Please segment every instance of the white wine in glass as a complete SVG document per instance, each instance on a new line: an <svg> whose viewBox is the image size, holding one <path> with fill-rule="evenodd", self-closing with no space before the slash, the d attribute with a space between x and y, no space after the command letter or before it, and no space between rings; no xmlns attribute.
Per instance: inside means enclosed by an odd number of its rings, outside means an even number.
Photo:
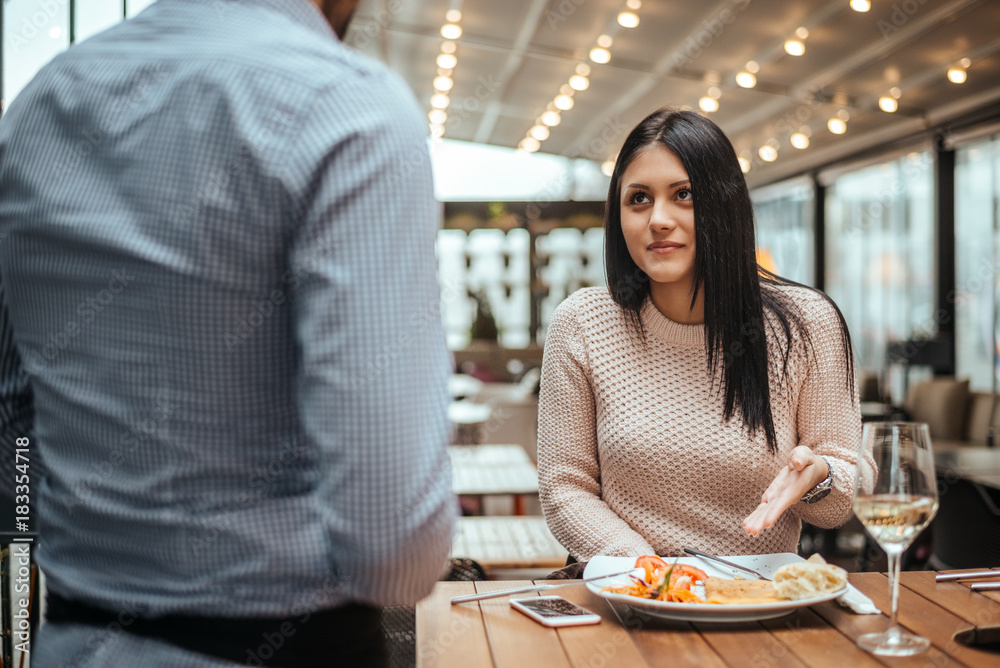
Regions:
<svg viewBox="0 0 1000 668"><path fill-rule="evenodd" d="M898 585L901 555L933 518L938 509L937 488L931 442L927 425L922 423L896 422L869 422L864 425L853 504L855 513L870 535L884 549L888 558L891 601L890 627L882 633L871 633L860 636L857 643L861 648L879 655L898 656L912 655L927 650L930 644L927 639L904 631L897 623ZM874 478L866 459L869 451L875 464Z"/></svg>

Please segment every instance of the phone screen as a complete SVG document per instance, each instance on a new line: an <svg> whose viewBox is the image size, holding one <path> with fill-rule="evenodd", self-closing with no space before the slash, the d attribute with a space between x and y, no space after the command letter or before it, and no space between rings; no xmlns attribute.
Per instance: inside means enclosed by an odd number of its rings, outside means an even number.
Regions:
<svg viewBox="0 0 1000 668"><path fill-rule="evenodd" d="M565 599L554 596L509 600L511 606L542 624L548 626L566 626L586 624L595 624L601 621L600 616Z"/></svg>
<svg viewBox="0 0 1000 668"><path fill-rule="evenodd" d="M539 597L532 600L518 599L518 603L528 609L546 618L555 617L581 615L592 615L593 613L567 600L560 598L543 598Z"/></svg>

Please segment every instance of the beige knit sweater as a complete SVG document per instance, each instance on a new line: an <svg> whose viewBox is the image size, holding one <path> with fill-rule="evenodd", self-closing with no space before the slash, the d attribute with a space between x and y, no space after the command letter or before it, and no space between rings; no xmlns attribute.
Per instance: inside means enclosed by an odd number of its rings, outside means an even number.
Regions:
<svg viewBox="0 0 1000 668"><path fill-rule="evenodd" d="M728 423L723 420L723 395L718 391L721 369L714 379L708 374L703 325L682 325L665 318L648 298L641 312L647 340L638 335L605 288L583 288L566 299L554 312L545 340L538 423L538 471L542 508L551 531L576 559L583 561L599 554L629 556L645 554L676 555L685 545L722 555L796 552L802 520L825 528L841 525L849 516L861 426L857 392L849 393L843 341L836 312L820 295L806 288L781 288L800 306L813 343L810 351L795 329L787 378L780 379L780 349L769 333L772 414L780 453L771 455L763 433L749 437L738 414ZM830 460L835 480L834 492L815 504L796 504L773 526L754 538L743 532L742 521L760 502L761 496L796 445L806 445Z"/></svg>

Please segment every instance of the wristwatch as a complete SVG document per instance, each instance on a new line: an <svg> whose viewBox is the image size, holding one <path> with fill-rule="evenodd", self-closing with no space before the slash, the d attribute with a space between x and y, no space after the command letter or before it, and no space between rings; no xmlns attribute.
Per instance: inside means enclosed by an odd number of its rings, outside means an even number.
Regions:
<svg viewBox="0 0 1000 668"><path fill-rule="evenodd" d="M801 499L802 502L809 504L815 503L826 497L831 491L833 487L833 470L828 459L821 456L820 458L826 462L828 467L828 474L826 478L819 483L812 489L805 494Z"/></svg>

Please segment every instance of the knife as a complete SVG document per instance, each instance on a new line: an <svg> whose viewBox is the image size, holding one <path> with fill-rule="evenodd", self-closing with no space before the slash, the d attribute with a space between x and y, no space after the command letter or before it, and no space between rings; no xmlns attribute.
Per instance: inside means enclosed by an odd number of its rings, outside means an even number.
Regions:
<svg viewBox="0 0 1000 668"><path fill-rule="evenodd" d="M981 570L979 571L970 571L959 573L940 573L935 576L935 580L939 582L945 581L966 580L986 578L996 578L1000 577L1000 570Z"/></svg>
<svg viewBox="0 0 1000 668"><path fill-rule="evenodd" d="M753 575L757 578L762 580L771 581L771 579L754 570L723 559L719 557L690 548L684 546L683 551L689 554L712 561L718 562L739 570Z"/></svg>
<svg viewBox="0 0 1000 668"><path fill-rule="evenodd" d="M510 589L499 590L491 592L459 596L451 599L451 605L455 604L515 594L541 591L545 591L556 588L582 584L598 580L606 579L632 573L637 568L633 567L625 571L588 578L580 580L572 580L564 583L552 584L543 584Z"/></svg>

